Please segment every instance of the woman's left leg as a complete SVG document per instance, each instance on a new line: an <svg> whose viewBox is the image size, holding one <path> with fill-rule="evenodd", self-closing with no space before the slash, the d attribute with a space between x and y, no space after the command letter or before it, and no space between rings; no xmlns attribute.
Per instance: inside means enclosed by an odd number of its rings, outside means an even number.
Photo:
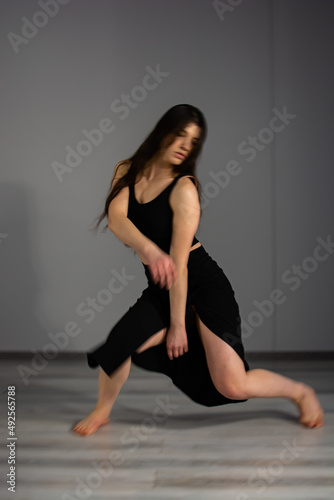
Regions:
<svg viewBox="0 0 334 500"><path fill-rule="evenodd" d="M254 369L246 371L242 360L232 347L207 328L196 313L196 319L198 330L200 334L205 351L209 370L213 382L217 390L226 397L238 400L262 397L281 397L289 399L298 406L300 414L300 423L308 427L321 427L323 424L323 411L313 389L305 384L298 382L286 377L264 369Z"/></svg>

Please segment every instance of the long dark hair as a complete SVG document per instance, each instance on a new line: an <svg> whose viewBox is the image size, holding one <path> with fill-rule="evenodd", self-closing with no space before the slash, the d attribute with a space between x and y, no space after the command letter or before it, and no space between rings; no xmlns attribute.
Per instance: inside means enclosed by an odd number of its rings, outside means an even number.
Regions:
<svg viewBox="0 0 334 500"><path fill-rule="evenodd" d="M201 194L201 186L195 174L196 161L200 153L207 134L207 126L205 118L203 114L198 108L188 104L180 104L172 107L161 117L154 128L137 150L131 157L119 163L118 168L123 164L131 163L127 171L112 187L112 182L108 193L103 211L97 219L97 221L93 229L97 230L100 224L107 215L110 203L124 187L134 184L138 174L144 170L145 166L161 149L162 143L167 136L170 136L170 140L165 145L166 148L173 142L176 136L183 128L189 124L196 124L201 130L199 139L192 148L191 152L181 164L174 167L173 172L179 174L185 174L194 176L196 180L196 185L200 198ZM107 229L108 225L106 225L104 231Z"/></svg>

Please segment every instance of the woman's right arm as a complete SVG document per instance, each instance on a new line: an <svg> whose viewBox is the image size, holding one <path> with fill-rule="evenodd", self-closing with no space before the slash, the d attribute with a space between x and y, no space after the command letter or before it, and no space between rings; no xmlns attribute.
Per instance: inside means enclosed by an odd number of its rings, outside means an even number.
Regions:
<svg viewBox="0 0 334 500"><path fill-rule="evenodd" d="M134 249L144 264L148 265L152 278L155 283L159 283L161 288L166 287L168 290L177 279L176 267L171 257L160 249L155 243L138 230L138 228L127 218L129 193L129 187L124 187L110 203L108 211L108 227L116 236L120 241ZM112 186L120 176L116 165Z"/></svg>

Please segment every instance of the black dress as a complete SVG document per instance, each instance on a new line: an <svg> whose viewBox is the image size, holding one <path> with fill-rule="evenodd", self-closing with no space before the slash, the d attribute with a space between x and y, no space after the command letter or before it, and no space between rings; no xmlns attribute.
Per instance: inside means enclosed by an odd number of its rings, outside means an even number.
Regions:
<svg viewBox="0 0 334 500"><path fill-rule="evenodd" d="M110 376L130 355L133 362L141 368L162 373L170 377L174 384L194 401L205 406L214 406L247 401L229 399L219 393L213 384L208 368L204 350L195 321L193 305L202 322L213 332L235 350L242 360L247 372L250 367L245 359L241 333L241 320L238 307L231 284L223 271L201 245L189 253L188 268L188 287L186 313L186 328L188 340L188 352L170 361L168 357L165 343L151 348L139 354L134 352L153 335L169 325L170 319L169 291L153 283L148 267L144 265L148 285L137 300L113 327L106 341L87 354L89 367L100 366ZM135 199L134 186L129 186L129 198L128 217L139 230L168 253L171 239L172 221L172 211L169 204L170 193L181 175L179 175L153 200L142 205ZM193 245L199 240L194 238Z"/></svg>

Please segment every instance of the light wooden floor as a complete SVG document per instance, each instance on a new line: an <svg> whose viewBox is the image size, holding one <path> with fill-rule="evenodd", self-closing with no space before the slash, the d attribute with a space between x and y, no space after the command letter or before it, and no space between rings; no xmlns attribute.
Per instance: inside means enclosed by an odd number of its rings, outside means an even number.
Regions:
<svg viewBox="0 0 334 500"><path fill-rule="evenodd" d="M247 402L208 409L194 403L176 389L166 377L132 367L131 373L113 409L111 423L90 437L81 437L71 433L71 427L95 407L98 371L89 369L83 354L64 359L59 356L37 375L29 377L29 384L25 385L17 370L18 363L30 366L31 358L19 359L2 355L1 360L1 444L0 455L2 467L0 498L20 500L132 499L251 500L294 500L334 500L334 361L295 360L283 361L261 361L249 360L251 368L267 368L310 384L314 387L325 410L325 426L320 429L306 429L298 424L296 408L288 401L281 399L254 399ZM16 493L8 492L5 478L9 470L7 440L6 406L8 385L16 385L17 423L16 460L17 472Z"/></svg>

